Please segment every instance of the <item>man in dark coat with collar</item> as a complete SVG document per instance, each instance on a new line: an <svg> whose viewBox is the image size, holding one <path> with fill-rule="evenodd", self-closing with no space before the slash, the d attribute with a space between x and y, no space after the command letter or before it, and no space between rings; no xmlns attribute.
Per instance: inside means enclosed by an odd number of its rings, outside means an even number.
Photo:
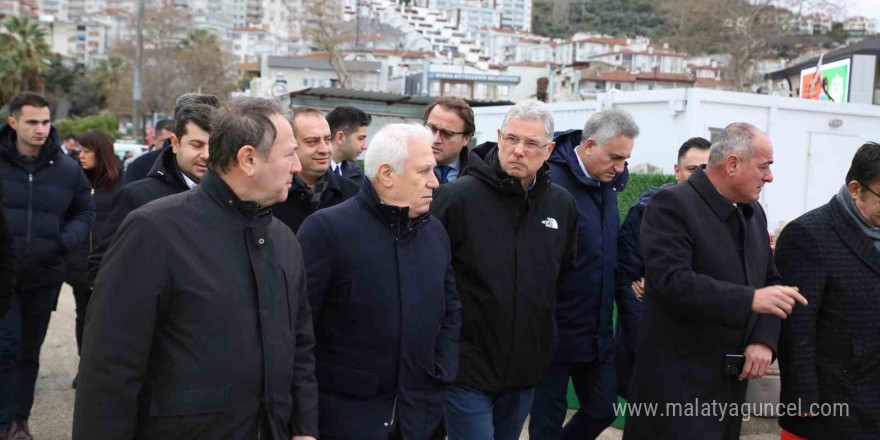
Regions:
<svg viewBox="0 0 880 440"><path fill-rule="evenodd" d="M795 288L783 286L773 263L765 215L758 201L763 185L772 181L773 149L768 136L750 124L736 123L727 126L711 148L707 168L694 172L686 184L675 185L656 194L648 207L642 223L642 235L646 273L645 305L627 414L624 440L669 439L733 440L739 438L748 379L761 378L772 361L776 350L781 318L791 314L796 302L807 303Z"/></svg>
<svg viewBox="0 0 880 440"><path fill-rule="evenodd" d="M549 160L552 181L569 191L577 202L578 216L577 260L574 267L561 282L556 298L556 315L559 346L553 363L536 391L529 426L530 438L537 440L578 439L594 439L616 419L614 408L617 398L614 330L612 320L615 295L615 274L619 220L616 195L625 189L629 176L626 161L631 155L638 128L630 115L621 111L609 110L594 113L585 124L583 132L577 130L564 133L556 137L556 146ZM580 408L562 431L567 409L567 393L570 377L578 395Z"/></svg>
<svg viewBox="0 0 880 440"><path fill-rule="evenodd" d="M89 256L89 271L90 281L94 281L104 256L116 236L116 231L130 212L154 200L188 190L197 185L206 170L206 162L209 156L208 145L211 128L210 124L212 113L219 105L214 95L187 94L179 98L176 108L174 133L169 140L169 146L161 151L147 177L125 185L113 201L113 207L108 216L104 230L104 234Z"/></svg>
<svg viewBox="0 0 880 440"><path fill-rule="evenodd" d="M320 393L320 438L324 440L442 440L441 422L443 413L445 384L451 383L457 376L461 306L455 287L449 239L441 223L428 212L433 190L437 188L429 130L419 125L389 124L376 134L366 154L365 167L371 184L363 186L358 196L307 217L298 235L306 263L310 302L313 308L316 339L316 369Z"/></svg>
<svg viewBox="0 0 880 440"><path fill-rule="evenodd" d="M809 302L809 306L796 309L783 324L779 352L782 388L781 403L800 407L800 413L784 414L779 420L780 427L798 436L812 440L861 440L876 439L880 433L880 303L880 173L880 145L869 143L862 146L855 155L845 181L838 194L825 205L807 213L787 225L779 237L776 250L776 261L785 282L798 287Z"/></svg>
<svg viewBox="0 0 880 440"><path fill-rule="evenodd" d="M332 172L330 167L332 148L331 131L327 121L318 109L308 107L301 107L294 110L292 121L293 130L298 145L297 154L303 170L296 176L286 202L273 206L273 215L297 233L304 219L320 209L336 205L358 194L361 185L349 179Z"/></svg>
<svg viewBox="0 0 880 440"><path fill-rule="evenodd" d="M59 134L51 124L49 102L37 93L27 92L15 96L10 102L7 124L0 128L0 183L3 187L8 216L17 258L17 270L15 290L4 313L0 317L0 431L0 438L30 439L28 420L33 405L34 388L38 375L40 353L66 272L63 258L81 242L87 239L96 215L88 181L80 165L61 151Z"/></svg>
<svg viewBox="0 0 880 440"><path fill-rule="evenodd" d="M214 116L208 170L196 189L148 203L126 218L99 274L89 306L74 414L73 439L233 439L314 440L318 435L317 385L314 374L314 338L301 251L292 231L271 216L270 206L286 199L293 175L299 168L292 131L280 107L272 101L246 98L230 102Z"/></svg>
<svg viewBox="0 0 880 440"><path fill-rule="evenodd" d="M440 97L426 108L424 118L426 126L432 131L434 138L432 148L437 165L434 171L441 186L464 175L468 162L469 152L467 146L473 137L475 126L473 110L461 97Z"/></svg>
<svg viewBox="0 0 880 440"><path fill-rule="evenodd" d="M360 187L366 180L363 171L356 161L358 157L367 147L367 132L372 121L372 117L358 108L347 106L338 106L325 116L331 132L332 155L331 164L331 171L342 177L346 177L354 182Z"/></svg>
<svg viewBox="0 0 880 440"><path fill-rule="evenodd" d="M574 265L577 230L577 213L574 199L567 191L551 182L550 168L546 163L554 148L552 115L543 103L528 99L519 103L508 112L498 133L499 144L489 143L477 147L471 153L465 176L438 189L430 211L445 224L452 244L456 284L462 301L463 316L459 374L455 384L447 390L445 417L450 440L517 440L531 406L535 387L540 382L556 351L556 306L557 284Z"/></svg>

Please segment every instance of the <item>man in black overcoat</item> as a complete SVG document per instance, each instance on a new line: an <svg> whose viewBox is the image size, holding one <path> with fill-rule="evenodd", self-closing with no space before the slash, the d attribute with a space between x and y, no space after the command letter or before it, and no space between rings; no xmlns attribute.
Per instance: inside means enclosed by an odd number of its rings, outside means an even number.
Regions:
<svg viewBox="0 0 880 440"><path fill-rule="evenodd" d="M731 440L739 438L742 412L748 381L763 376L775 353L781 319L791 313L796 301L805 302L795 288L780 286L781 281L773 263L764 211L758 202L763 185L772 181L773 150L768 136L749 124L737 123L727 127L711 148L707 168L695 171L688 181L659 192L648 207L642 224L643 252L646 268L646 289L645 305L624 436L625 440L670 439ZM745 355L744 366L732 375L723 372L727 355ZM645 414L653 403L658 405L655 414Z"/></svg>
<svg viewBox="0 0 880 440"><path fill-rule="evenodd" d="M314 367L314 337L301 250L291 230L273 217L268 207L286 199L293 176L300 168L291 126L275 102L252 98L231 101L213 117L208 169L196 188L146 204L126 216L97 277L86 320L73 424L73 439L165 439L214 440L219 439L314 440L318 433L318 398Z"/></svg>

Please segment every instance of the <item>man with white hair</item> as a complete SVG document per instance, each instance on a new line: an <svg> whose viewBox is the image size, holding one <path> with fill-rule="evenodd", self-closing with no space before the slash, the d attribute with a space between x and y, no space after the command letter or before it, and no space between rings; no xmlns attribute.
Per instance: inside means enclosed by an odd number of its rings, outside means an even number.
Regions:
<svg viewBox="0 0 880 440"><path fill-rule="evenodd" d="M575 267L560 284L557 294L557 310L556 314L559 346L553 363L536 391L529 426L530 438L534 440L576 439L581 440L594 439L615 420L614 404L617 400L617 390L614 331L612 321L615 293L615 275L619 221L617 194L625 189L629 176L626 161L631 155L639 129L630 114L619 110L607 110L594 113L585 124L584 129L567 131L556 137L556 146L549 160L552 181L567 189L577 202L579 232ZM581 406L563 430L567 407L567 392L570 377Z"/></svg>
<svg viewBox="0 0 880 440"><path fill-rule="evenodd" d="M658 192L647 207L642 224L642 238L645 266L645 302L629 404L624 439L683 439L738 440L744 415L743 405L749 380L762 377L773 360L780 331L780 319L790 315L797 302L806 305L806 299L793 287L782 286L771 252L765 213L758 202L763 185L772 181L773 148L767 135L749 123L735 123L727 126L711 147L706 169L698 168L686 182ZM647 415L645 408L658 404L659 412Z"/></svg>
<svg viewBox="0 0 880 440"><path fill-rule="evenodd" d="M418 440L441 439L445 384L454 380L457 374L461 307L452 270L450 242L442 224L428 212L433 192L439 185L433 170L436 164L431 147L432 133L422 125L389 124L374 136L365 155L365 174L371 185L364 185L357 197L314 213L303 222L298 235L306 263L309 297L315 322L317 373L319 388L319 428L321 440Z"/></svg>
<svg viewBox="0 0 880 440"><path fill-rule="evenodd" d="M527 99L511 108L498 131L498 144L486 143L471 150L464 176L440 188L431 210L445 225L452 244L455 277L463 307L460 373L454 385L447 390L446 425L450 440L517 440L531 406L534 390L553 358L556 348L555 314L557 286L563 272L570 270L574 262L577 221L576 203L569 193L550 181L550 169L546 162L554 148L552 115L542 102Z"/></svg>

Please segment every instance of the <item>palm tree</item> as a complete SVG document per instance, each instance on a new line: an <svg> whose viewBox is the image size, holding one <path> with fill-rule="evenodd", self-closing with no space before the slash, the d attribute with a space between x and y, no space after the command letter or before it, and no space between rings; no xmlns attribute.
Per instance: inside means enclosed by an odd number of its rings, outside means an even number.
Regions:
<svg viewBox="0 0 880 440"><path fill-rule="evenodd" d="M106 59L99 60L96 66L91 70L90 81L97 87L99 103L102 108L105 108L107 101L117 88L122 78L122 75L130 70L125 60L119 57L111 56Z"/></svg>
<svg viewBox="0 0 880 440"><path fill-rule="evenodd" d="M21 91L32 90L39 86L46 68L44 60L50 53L50 49L46 41L46 29L37 21L22 17L13 16L6 19L3 23L3 29L0 33L0 45L6 54L13 55L19 65L18 76Z"/></svg>

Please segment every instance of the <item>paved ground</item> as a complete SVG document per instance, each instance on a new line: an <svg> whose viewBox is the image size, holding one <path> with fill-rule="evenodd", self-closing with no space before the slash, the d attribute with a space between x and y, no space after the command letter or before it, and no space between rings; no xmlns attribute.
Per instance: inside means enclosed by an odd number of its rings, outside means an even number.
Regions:
<svg viewBox="0 0 880 440"><path fill-rule="evenodd" d="M47 337L42 350L40 371L31 421L32 434L36 440L70 440L75 392L70 386L77 368L78 358L76 350L74 327L75 323L75 307L73 298L69 287L65 285L61 293L57 310L53 315ZM779 440L779 431L775 419L754 418L743 425L743 440ZM603 440L618 440L622 438L622 431L610 427L598 439ZM528 440L528 435L524 432L521 440Z"/></svg>

